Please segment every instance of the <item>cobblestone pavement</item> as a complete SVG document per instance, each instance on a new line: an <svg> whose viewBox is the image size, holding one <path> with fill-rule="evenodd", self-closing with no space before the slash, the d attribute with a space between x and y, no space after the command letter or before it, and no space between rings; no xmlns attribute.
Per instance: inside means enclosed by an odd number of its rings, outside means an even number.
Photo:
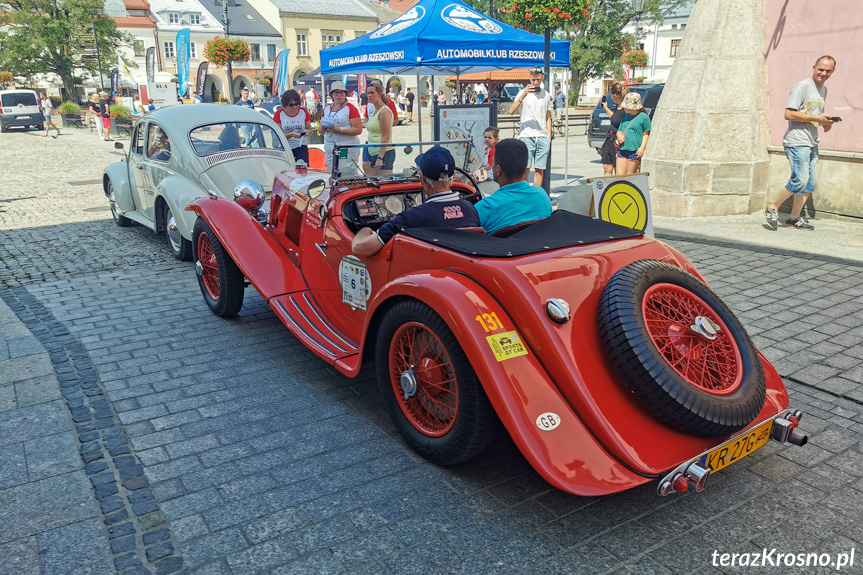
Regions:
<svg viewBox="0 0 863 575"><path fill-rule="evenodd" d="M63 139L42 141L25 134L2 134L0 164L17 157L17 185L0 189L0 330L0 558L0 573L200 573L204 574L403 573L736 573L748 570L713 564L712 554L776 549L778 553L856 553L855 565L840 572L861 573L863 490L863 260L844 260L710 238L668 234L665 239L689 257L739 316L757 344L782 373L811 441L804 449L771 444L714 476L702 494L658 498L653 484L610 497L581 499L552 489L529 466L508 438L502 437L475 461L450 468L434 467L402 444L383 410L372 370L365 369L356 380L341 376L298 343L253 290L247 290L245 307L235 320L217 319L203 304L191 264L172 261L160 239L141 227L121 229L112 223L99 185L69 186L68 181L93 181L113 154L81 132L67 138L88 165L59 172L31 194L24 182L37 181L38 167L22 160L54 144L61 161L72 161ZM835 568L781 567L766 570L787 573L835 573ZM98 488L113 483L116 494Z"/></svg>

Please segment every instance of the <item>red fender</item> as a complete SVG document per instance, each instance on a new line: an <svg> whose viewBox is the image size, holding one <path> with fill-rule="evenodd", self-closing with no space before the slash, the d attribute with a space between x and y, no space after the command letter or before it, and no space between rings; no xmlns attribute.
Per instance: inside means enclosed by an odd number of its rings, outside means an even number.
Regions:
<svg viewBox="0 0 863 575"><path fill-rule="evenodd" d="M370 319L378 308L393 297L406 296L426 303L440 315L457 338L498 415L522 453L545 480L559 489L579 495L594 496L616 492L648 482L653 479L635 473L616 460L594 437L563 397L530 348L527 354L498 361L486 337L515 331L513 322L498 303L475 282L457 273L440 270L430 270L424 273L404 276L385 286L370 303ZM488 332L477 318L485 314L499 320L502 326ZM367 340L368 323L363 338L365 345L376 344Z"/></svg>
<svg viewBox="0 0 863 575"><path fill-rule="evenodd" d="M190 203L185 209L194 212L206 221L243 274L265 299L289 292L288 288L297 276L296 266L282 247L270 234L241 207L234 202L226 199L209 197L198 199Z"/></svg>

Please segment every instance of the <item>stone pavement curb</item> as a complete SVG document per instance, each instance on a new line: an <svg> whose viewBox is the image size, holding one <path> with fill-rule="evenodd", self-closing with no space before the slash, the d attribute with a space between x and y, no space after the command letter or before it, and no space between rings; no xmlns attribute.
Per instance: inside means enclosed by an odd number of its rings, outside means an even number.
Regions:
<svg viewBox="0 0 863 575"><path fill-rule="evenodd" d="M83 344L35 298L22 287L0 291L0 297L47 351L57 377L62 395L74 423L79 445L79 453L101 511L101 516L117 573L132 575L186 573L183 559L179 554L170 529L151 488L140 461L131 449L129 440Z"/></svg>

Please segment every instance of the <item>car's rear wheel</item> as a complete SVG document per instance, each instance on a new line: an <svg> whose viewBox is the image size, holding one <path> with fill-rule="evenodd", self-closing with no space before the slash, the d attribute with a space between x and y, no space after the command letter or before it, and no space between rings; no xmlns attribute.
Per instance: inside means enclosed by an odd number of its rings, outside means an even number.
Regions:
<svg viewBox="0 0 863 575"><path fill-rule="evenodd" d="M192 245L190 241L183 238L176 224L176 220L171 209L166 202L164 205L163 220L165 228L166 242L169 249L176 259L183 261L189 261L192 257Z"/></svg>
<svg viewBox="0 0 863 575"><path fill-rule="evenodd" d="M624 382L650 413L669 426L682 432L702 437L719 437L738 431L753 421L764 405L766 390L763 368L754 346L739 321L730 310L706 284L676 266L656 260L640 260L620 269L605 287L601 295L598 310L599 330L607 353Z"/></svg>
<svg viewBox="0 0 863 575"><path fill-rule="evenodd" d="M451 465L470 459L486 447L496 431L496 417L488 399L457 340L442 318L426 305L417 301L401 301L388 311L380 326L376 356L377 377L385 405L398 431L409 445L422 456L439 465Z"/></svg>
<svg viewBox="0 0 863 575"><path fill-rule="evenodd" d="M193 230L192 241L197 279L204 299L211 311L222 318L236 315L242 307L244 292L244 277L235 263L223 247L209 225L202 219L198 217Z"/></svg>
<svg viewBox="0 0 863 575"><path fill-rule="evenodd" d="M7 132L7 128L3 122L4 121L0 120L0 133L5 133Z"/></svg>
<svg viewBox="0 0 863 575"><path fill-rule="evenodd" d="M40 131L44 130L44 124L42 123L38 124L37 123L36 128L39 132Z"/></svg>
<svg viewBox="0 0 863 575"><path fill-rule="evenodd" d="M132 224L132 220L122 215L119 208L116 203L115 196L115 192L110 178L107 183L107 194L110 204L110 209L113 219L118 226L123 227L128 227Z"/></svg>

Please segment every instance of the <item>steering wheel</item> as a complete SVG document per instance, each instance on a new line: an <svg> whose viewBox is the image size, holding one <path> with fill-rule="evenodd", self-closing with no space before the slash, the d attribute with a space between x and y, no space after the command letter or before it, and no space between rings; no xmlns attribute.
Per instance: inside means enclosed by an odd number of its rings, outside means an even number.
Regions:
<svg viewBox="0 0 863 575"><path fill-rule="evenodd" d="M479 190L479 185L473 176L467 171L459 167L455 167L455 173L453 177L453 181L457 181L471 186L474 190L474 192L466 195L463 195L462 198L474 204L482 198L482 194Z"/></svg>

